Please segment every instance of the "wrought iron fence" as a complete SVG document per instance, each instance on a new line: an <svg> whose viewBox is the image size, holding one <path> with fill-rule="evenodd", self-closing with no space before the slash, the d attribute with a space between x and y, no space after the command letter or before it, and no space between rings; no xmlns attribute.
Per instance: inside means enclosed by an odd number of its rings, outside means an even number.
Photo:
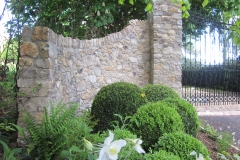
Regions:
<svg viewBox="0 0 240 160"><path fill-rule="evenodd" d="M240 104L240 48L234 45L229 37L229 29L232 22L224 23L223 15L217 11L210 15L201 10L190 10L190 19L183 19L183 52L182 75L182 97L195 105L215 105Z"/></svg>

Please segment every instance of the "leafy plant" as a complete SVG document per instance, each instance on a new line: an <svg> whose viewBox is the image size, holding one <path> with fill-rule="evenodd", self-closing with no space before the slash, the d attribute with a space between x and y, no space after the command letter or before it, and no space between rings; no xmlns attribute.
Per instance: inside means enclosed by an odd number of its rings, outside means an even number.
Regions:
<svg viewBox="0 0 240 160"><path fill-rule="evenodd" d="M102 131L106 131L108 129L113 129L110 124L111 121L114 121L119 119L113 114L120 114L122 117L131 116L135 113L140 106L146 103L146 98L141 89L141 88L134 84L129 83L125 82L116 82L101 88L94 98L91 109L91 116L93 116L93 120L98 122L97 126L94 127L94 132Z"/></svg>
<svg viewBox="0 0 240 160"><path fill-rule="evenodd" d="M112 126L114 129L119 128L124 130L125 129L126 129L131 121L132 119L133 121L133 117L131 116L127 116L124 118L119 114L114 114L114 116L118 117L120 120L120 124L119 121L115 120L117 121L113 121L111 122ZM121 123L122 126L120 126Z"/></svg>
<svg viewBox="0 0 240 160"><path fill-rule="evenodd" d="M214 139L212 140L217 140L217 138L219 135L220 134L216 131L218 130L216 129L212 126L211 126L208 124L207 124L204 129L204 132L208 133L209 138Z"/></svg>
<svg viewBox="0 0 240 160"><path fill-rule="evenodd" d="M191 135L195 137L196 137L200 127L200 122L198 117L197 112L193 105L186 101L182 99L175 99L169 98L164 100L160 102L163 103L162 105L170 107L175 109L180 115L184 124L185 131L186 133Z"/></svg>
<svg viewBox="0 0 240 160"><path fill-rule="evenodd" d="M209 157L209 153L206 147L197 139L193 137L192 136L182 132L177 132L173 133L165 134L163 136L159 138L158 142L154 145L154 151L162 150L166 150L167 152L171 152L176 155L178 155L181 159L188 160L195 160L195 157L194 157L189 154L193 151L198 152L196 153L201 153L205 159L210 159Z"/></svg>
<svg viewBox="0 0 240 160"><path fill-rule="evenodd" d="M184 131L184 125L180 116L175 109L165 106L160 102L155 102L157 103L149 103L140 107L137 111L133 116L133 122L129 125L129 129L132 133L136 133L138 137L142 137L142 138L144 142L143 146L145 150L148 150L151 146L155 144L159 137L160 137L165 133L169 133L179 131ZM137 121L139 123L133 123Z"/></svg>
<svg viewBox="0 0 240 160"><path fill-rule="evenodd" d="M77 104L62 104L60 101L56 106L55 108L51 102L50 110L49 114L45 106L44 108L44 112L41 123L39 125L29 113L25 112L24 115L24 120L25 124L30 136L30 139L27 139L28 147L28 151L31 156L36 158L37 157L40 159L53 159L68 142L68 136L70 132L74 132L74 129L76 121L76 117L75 113L78 106Z"/></svg>
<svg viewBox="0 0 240 160"><path fill-rule="evenodd" d="M232 157L228 152L224 151L222 153L218 153L218 157L223 160L240 160L240 156L238 154L234 154Z"/></svg>
<svg viewBox="0 0 240 160"><path fill-rule="evenodd" d="M221 152L226 151L228 151L231 146L233 143L233 135L226 131L222 131L221 133L220 131L218 138L217 136L216 145L217 151L221 153Z"/></svg>
<svg viewBox="0 0 240 160"><path fill-rule="evenodd" d="M16 157L15 156L19 153L20 153L22 149L21 148L17 148L11 149L8 147L6 143L0 140L1 145L2 144L4 152L3 155L3 160L16 160Z"/></svg>
<svg viewBox="0 0 240 160"><path fill-rule="evenodd" d="M171 88L163 85L157 84L149 84L143 88L143 92L144 92L147 98L148 102L155 102L160 101L167 98L180 99L180 96Z"/></svg>

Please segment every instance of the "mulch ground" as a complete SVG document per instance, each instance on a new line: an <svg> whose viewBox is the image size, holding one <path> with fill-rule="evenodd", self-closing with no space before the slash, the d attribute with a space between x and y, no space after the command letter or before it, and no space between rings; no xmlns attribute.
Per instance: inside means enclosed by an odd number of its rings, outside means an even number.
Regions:
<svg viewBox="0 0 240 160"><path fill-rule="evenodd" d="M205 124L203 125L209 124L209 125L214 127L218 132L225 131L226 131L231 134L234 134L234 145L238 145L238 142L240 142L240 116L234 116L230 115L232 116L199 116L200 120L201 118L201 123Z"/></svg>
<svg viewBox="0 0 240 160"><path fill-rule="evenodd" d="M219 158L216 145L216 141L214 141L214 140L210 138L208 134L201 131L199 131L198 136L197 138L204 144L210 153L210 157L214 160L219 160ZM234 154L238 154L239 152L239 150L234 147L231 147L228 151L228 152L232 157Z"/></svg>

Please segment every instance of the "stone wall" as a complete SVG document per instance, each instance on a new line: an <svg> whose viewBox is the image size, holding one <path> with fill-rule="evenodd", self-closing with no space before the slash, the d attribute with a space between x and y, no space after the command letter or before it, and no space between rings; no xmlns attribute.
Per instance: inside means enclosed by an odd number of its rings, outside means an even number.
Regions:
<svg viewBox="0 0 240 160"><path fill-rule="evenodd" d="M156 0L154 6L154 12L147 21L131 20L128 26L119 32L111 34L103 38L87 40L83 40L73 39L56 34L51 30L45 27L40 26L33 28L24 27L22 34L23 43L20 50L21 56L19 64L20 66L18 84L20 88L19 92L24 94L18 98L19 117L18 124L23 126L22 119L22 111L27 110L39 121L43 112L43 106L48 106L51 99L54 103L60 100L80 103L82 110L90 107L94 96L101 87L114 82L123 81L134 83L142 87L150 83L167 85L173 88L180 93L181 85L181 14L180 7L172 3L171 0Z"/></svg>

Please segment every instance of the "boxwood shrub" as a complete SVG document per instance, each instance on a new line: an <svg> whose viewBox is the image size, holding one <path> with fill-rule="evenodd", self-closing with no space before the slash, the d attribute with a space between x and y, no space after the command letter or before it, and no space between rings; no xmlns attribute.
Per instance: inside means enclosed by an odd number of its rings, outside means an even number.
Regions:
<svg viewBox="0 0 240 160"><path fill-rule="evenodd" d="M178 156L173 154L174 153L168 152L167 152L164 150L161 150L157 151L153 153L148 153L144 155L144 159L147 160L181 160Z"/></svg>
<svg viewBox="0 0 240 160"><path fill-rule="evenodd" d="M125 82L116 82L101 88L94 98L93 103L91 109L91 114L89 115L93 116L93 121L98 121L98 123L94 128L94 132L100 131L104 131L108 129L112 129L110 121L114 121L119 120L118 117L114 116L114 114L120 114L122 117L129 116L133 115L137 110L140 106L146 103L146 98L141 88L134 84L129 83Z"/></svg>
<svg viewBox="0 0 240 160"><path fill-rule="evenodd" d="M158 138L164 134L165 133L169 133L179 131L184 131L184 125L182 121L181 117L175 109L165 106L161 103L159 102L155 102L157 103L149 103L140 107L137 111L133 116L133 119L138 123L131 123L129 126L129 130L133 133L137 134L138 137L142 137L144 150L147 150L153 145L157 142Z"/></svg>
<svg viewBox="0 0 240 160"><path fill-rule="evenodd" d="M163 100L162 103L164 103L163 105L173 108L179 113L181 117L185 127L185 132L195 137L196 137L199 130L200 124L199 118L198 117L197 112L193 105L186 101L182 99L176 99L168 98Z"/></svg>
<svg viewBox="0 0 240 160"><path fill-rule="evenodd" d="M192 136L182 132L176 132L174 133L164 134L163 136L159 138L158 142L154 145L154 151L162 150L166 150L167 152L171 152L176 155L178 155L181 159L186 160L195 160L196 158L195 156L191 156L190 153L193 151L197 152L199 154L201 153L205 159L209 159L209 153L207 149L202 142Z"/></svg>
<svg viewBox="0 0 240 160"><path fill-rule="evenodd" d="M167 98L171 98L178 99L180 98L179 94L175 92L172 88L159 84L150 84L146 85L143 89L143 90L147 98L148 102L156 102Z"/></svg>

